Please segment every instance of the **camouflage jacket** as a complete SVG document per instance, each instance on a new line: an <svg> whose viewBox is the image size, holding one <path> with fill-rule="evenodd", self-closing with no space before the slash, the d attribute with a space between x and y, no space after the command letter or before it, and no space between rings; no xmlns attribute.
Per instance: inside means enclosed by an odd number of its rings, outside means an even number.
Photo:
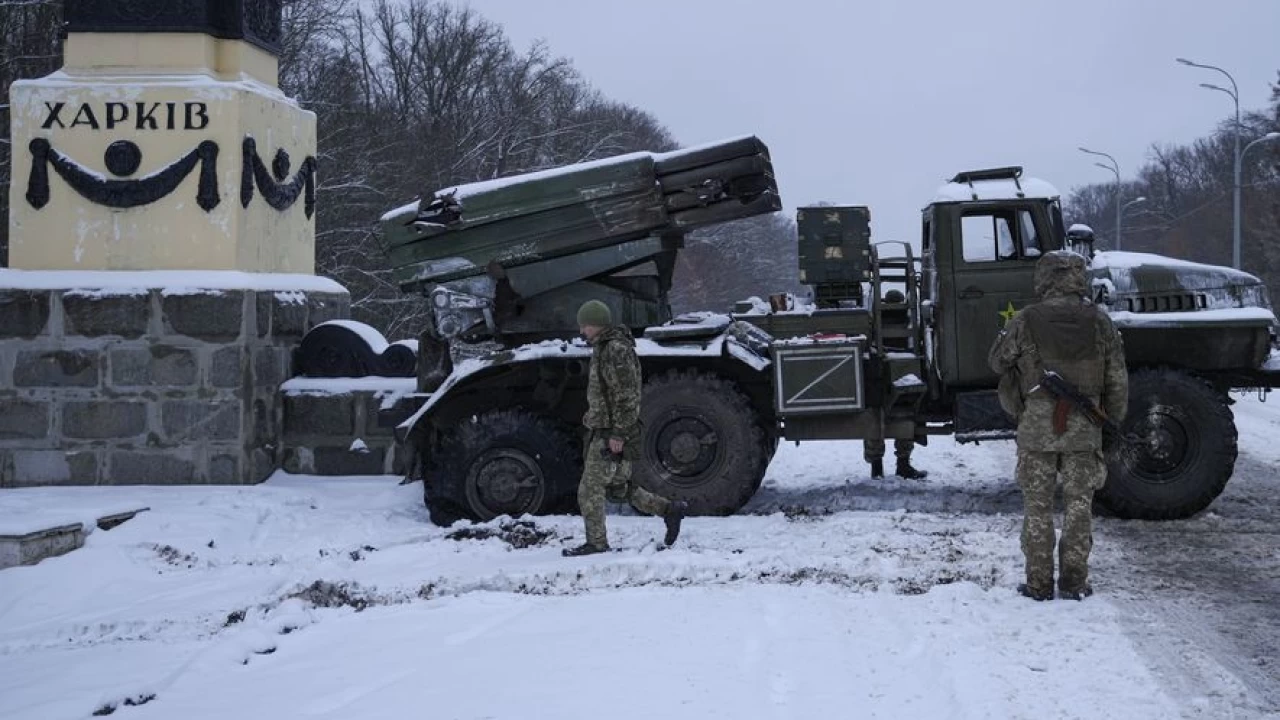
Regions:
<svg viewBox="0 0 1280 720"><path fill-rule="evenodd" d="M1102 444L1101 430L1073 408L1067 413L1065 433L1059 434L1054 431L1054 415L1057 402L1047 391L1038 387L1038 379L1043 369L1056 371L1093 400L1113 421L1122 422L1127 409L1128 379L1121 337L1107 314L1082 297L1084 277L1080 272L1078 277L1068 276L1056 288L1051 280L1037 279L1037 289L1045 299L1018 312L996 339L987 358L991 369L1002 376L1002 405L1006 392L1018 394L1012 412L1018 421L1017 437L1019 449L1048 452L1074 452L1100 449ZM1043 336L1037 344L1036 326L1040 327Z"/></svg>
<svg viewBox="0 0 1280 720"><path fill-rule="evenodd" d="M640 436L640 422L639 415L642 379L639 359L635 350L635 341L626 326L613 326L600 333L592 343L593 355L590 364L587 395L588 409L583 419L584 426L594 431L602 431L610 436L622 439L631 447Z"/></svg>

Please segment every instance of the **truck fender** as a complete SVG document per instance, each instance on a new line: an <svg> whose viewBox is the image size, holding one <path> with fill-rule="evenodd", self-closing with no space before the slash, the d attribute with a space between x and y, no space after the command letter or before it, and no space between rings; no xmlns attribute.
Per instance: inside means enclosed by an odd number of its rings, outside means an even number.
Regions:
<svg viewBox="0 0 1280 720"><path fill-rule="evenodd" d="M510 366L555 360L588 359L592 350L581 338L570 341L558 340L541 342L466 360L456 365L453 371L417 411L396 427L396 438L404 444L428 426L434 412L463 389ZM674 358L703 359L728 357L747 366L757 372L763 372L771 363L767 355L768 336L756 330L754 334L738 326L746 323L734 323L730 327L710 337L686 338L670 341L660 341L644 337L635 339L637 354L643 360L647 358Z"/></svg>

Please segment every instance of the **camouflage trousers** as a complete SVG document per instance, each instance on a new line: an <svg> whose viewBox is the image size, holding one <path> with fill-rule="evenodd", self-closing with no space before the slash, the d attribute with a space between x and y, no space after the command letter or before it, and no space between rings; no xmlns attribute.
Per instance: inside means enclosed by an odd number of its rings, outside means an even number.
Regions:
<svg viewBox="0 0 1280 720"><path fill-rule="evenodd" d="M886 443L884 439L869 439L864 439L864 460L868 462L885 457ZM900 438L894 440L895 457L899 459L909 459L914 448L914 440Z"/></svg>
<svg viewBox="0 0 1280 720"><path fill-rule="evenodd" d="M626 459L617 461L602 457L602 452L608 443L605 437L593 437L588 444L584 461L584 468L578 491L578 499L581 514L584 520L587 542L598 547L607 546L605 502L628 503L638 511L651 515L664 516L669 506L669 501L648 491L632 482L632 462Z"/></svg>
<svg viewBox="0 0 1280 720"><path fill-rule="evenodd" d="M1021 546L1025 561L1026 583L1033 590L1048 591L1053 587L1055 533L1053 511L1054 492L1059 474L1062 478L1064 507L1063 530L1058 547L1060 571L1058 587L1075 590L1083 587L1088 582L1088 561L1092 546L1091 518L1093 493L1105 483L1106 467L1101 451L1067 452L1057 453L1018 450L1017 481L1024 497L1024 521L1021 536Z"/></svg>

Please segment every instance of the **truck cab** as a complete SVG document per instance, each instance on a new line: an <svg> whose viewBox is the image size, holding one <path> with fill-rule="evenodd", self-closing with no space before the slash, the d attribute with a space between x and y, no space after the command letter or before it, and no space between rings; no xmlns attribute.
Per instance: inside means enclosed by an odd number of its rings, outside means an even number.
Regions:
<svg viewBox="0 0 1280 720"><path fill-rule="evenodd" d="M995 388L997 379L987 366L987 353L998 333L1017 310L1036 300L1033 283L1035 265L1044 252L1063 248L1063 224L1059 193L1045 181L1022 178L1022 168L1011 167L959 173L938 191L932 202L923 210L921 254L922 298L934 330L931 341L939 380L953 390Z"/></svg>

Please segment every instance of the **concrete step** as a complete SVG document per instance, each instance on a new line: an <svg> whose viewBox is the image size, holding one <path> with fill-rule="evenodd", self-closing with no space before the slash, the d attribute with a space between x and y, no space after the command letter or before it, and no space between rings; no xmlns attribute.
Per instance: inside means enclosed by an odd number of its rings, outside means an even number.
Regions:
<svg viewBox="0 0 1280 720"><path fill-rule="evenodd" d="M25 565L33 565L45 559L65 554L83 546L86 533L83 523L79 522L49 524L40 528L24 528L14 533L12 526L0 532L0 569ZM142 508L112 513L99 517L96 522L97 528L106 531L117 526L149 508Z"/></svg>

